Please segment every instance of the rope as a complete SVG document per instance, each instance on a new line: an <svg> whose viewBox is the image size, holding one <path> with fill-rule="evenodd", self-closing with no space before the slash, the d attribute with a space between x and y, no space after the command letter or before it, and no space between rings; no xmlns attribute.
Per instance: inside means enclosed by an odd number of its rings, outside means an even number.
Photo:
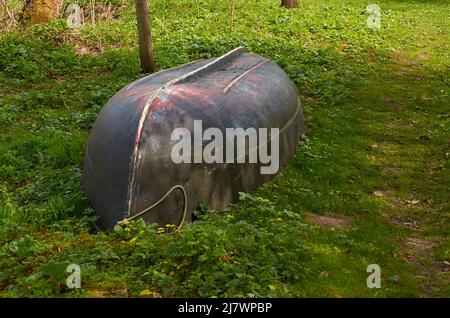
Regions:
<svg viewBox="0 0 450 318"><path fill-rule="evenodd" d="M188 202L187 195L186 191L183 186L179 185L175 185L169 190L156 202L150 206L143 210L128 218L127 218L117 223L120 225L135 219L150 211L156 207L170 195L174 190L179 189L183 194L184 203L183 206L183 212L181 220L178 226L176 227L181 228L184 223L187 211L187 204Z"/></svg>

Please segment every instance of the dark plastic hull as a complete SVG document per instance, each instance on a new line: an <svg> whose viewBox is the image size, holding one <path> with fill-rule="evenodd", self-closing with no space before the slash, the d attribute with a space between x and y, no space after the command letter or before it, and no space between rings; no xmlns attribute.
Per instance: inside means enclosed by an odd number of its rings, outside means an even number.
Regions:
<svg viewBox="0 0 450 318"><path fill-rule="evenodd" d="M215 126L225 132L225 128L279 128L280 167L286 164L294 155L300 136L306 129L297 89L284 72L276 65L260 56L246 53L241 47L217 59L198 61L156 73L134 82L120 90L107 104L98 116L88 142L82 181L88 196L99 219L98 224L101 229L111 229L121 220L131 217L160 199L173 185L181 185L185 188L188 199L187 220L200 203L207 202L212 209L226 209L230 203L236 201L239 191L250 191L275 176L260 174L260 163L208 164L204 163L174 164L170 155L175 141L171 141L171 133L175 128L184 127L192 131L194 120L203 120L203 130ZM175 191L155 209L142 216L147 224L178 224L183 210L183 193Z"/></svg>

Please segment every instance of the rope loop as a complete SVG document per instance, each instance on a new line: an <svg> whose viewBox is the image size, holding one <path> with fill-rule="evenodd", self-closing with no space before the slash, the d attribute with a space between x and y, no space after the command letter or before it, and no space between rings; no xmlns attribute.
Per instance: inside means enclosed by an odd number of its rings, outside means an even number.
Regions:
<svg viewBox="0 0 450 318"><path fill-rule="evenodd" d="M147 213L156 207L170 195L173 191L177 189L181 191L183 194L183 198L184 202L183 207L183 212L179 225L177 225L178 229L180 229L184 223L187 211L188 200L186 191L183 186L179 185L175 185L169 190L156 202L150 206L143 210L137 213L130 217L118 222L119 226L125 223L133 220Z"/></svg>

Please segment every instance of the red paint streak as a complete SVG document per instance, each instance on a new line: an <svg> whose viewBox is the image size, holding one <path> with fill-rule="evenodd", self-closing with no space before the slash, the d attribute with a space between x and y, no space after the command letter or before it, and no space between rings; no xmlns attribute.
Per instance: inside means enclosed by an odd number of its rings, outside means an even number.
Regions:
<svg viewBox="0 0 450 318"><path fill-rule="evenodd" d="M173 106L170 102L164 101L160 98L159 97L155 97L151 103L150 110L152 112L158 112L162 110L168 110Z"/></svg>

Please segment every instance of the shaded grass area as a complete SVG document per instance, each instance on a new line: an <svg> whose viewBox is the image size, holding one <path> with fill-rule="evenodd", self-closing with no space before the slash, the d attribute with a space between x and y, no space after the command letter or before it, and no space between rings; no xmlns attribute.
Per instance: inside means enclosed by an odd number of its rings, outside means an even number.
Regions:
<svg viewBox="0 0 450 318"><path fill-rule="evenodd" d="M242 194L240 203L227 212L211 213L204 206L196 220L180 230L149 228L138 221L109 233L95 231L93 213L79 184L85 146L90 129L100 109L119 88L140 77L133 9L125 6L112 19L75 30L66 29L63 21L2 33L0 40L0 295L5 296L188 296L192 297L231 296L243 297L342 296L449 296L449 124L449 67L448 63L449 23L445 13L450 9L444 1L379 1L383 14L381 31L368 29L361 1L304 1L297 10L282 10L277 1L236 1L235 11L226 1L158 1L151 1L157 66L162 69L197 59L217 56L239 45L273 60L286 71L299 88L309 129L307 138L303 139L294 160L272 181L251 194ZM352 225L348 228L321 227L307 218L308 213L349 217ZM82 272L82 290L75 291L65 288L65 269L69 263L80 264ZM382 270L382 289L367 289L366 266L379 263Z"/></svg>

